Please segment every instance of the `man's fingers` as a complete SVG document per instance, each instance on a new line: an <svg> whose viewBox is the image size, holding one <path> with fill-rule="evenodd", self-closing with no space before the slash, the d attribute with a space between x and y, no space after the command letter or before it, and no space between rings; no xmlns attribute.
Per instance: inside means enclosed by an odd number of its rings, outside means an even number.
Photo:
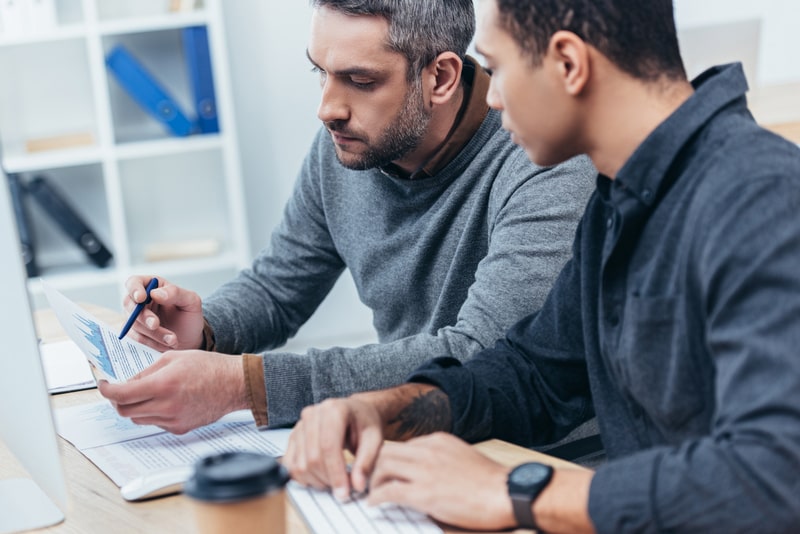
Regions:
<svg viewBox="0 0 800 534"><path fill-rule="evenodd" d="M174 285L168 284L151 291L151 297L154 302L161 305L168 305L186 311L200 311L202 308L201 300L198 294L192 291L188 291Z"/></svg>
<svg viewBox="0 0 800 534"><path fill-rule="evenodd" d="M315 471L309 468L306 453L306 445L307 441L306 436L305 429L309 426L300 421L295 426L290 437L287 453L283 457L282 462L289 470L293 479L299 483L308 486L320 489L326 489L329 487L327 483L321 479Z"/></svg>
<svg viewBox="0 0 800 534"><path fill-rule="evenodd" d="M375 427L371 427L364 430L361 434L358 448L355 454L355 459L352 465L350 477L350 481L355 491L362 493L366 492L368 488L370 479L375 467L375 463L383 445L383 436L381 430Z"/></svg>
<svg viewBox="0 0 800 534"><path fill-rule="evenodd" d="M131 379L128 382L115 384L104 381L98 384L98 388L102 396L114 402L120 407L132 405L144 402L152 399L153 397L150 384L142 380Z"/></svg>
<svg viewBox="0 0 800 534"><path fill-rule="evenodd" d="M424 510L424 503L415 502L414 493L408 490L409 484L405 481L395 479L370 489L367 501L368 505L375 506L386 503L390 503L413 508L417 510Z"/></svg>
<svg viewBox="0 0 800 534"><path fill-rule="evenodd" d="M126 340L129 338L137 342L148 346L160 352L170 350L175 348L177 337L172 331L164 328L159 328L155 331L145 330L135 325L126 336ZM167 340L173 342L168 345Z"/></svg>
<svg viewBox="0 0 800 534"><path fill-rule="evenodd" d="M317 406L311 407L306 413L306 420L304 438L305 444L305 455L309 477L314 487L331 488L336 496L341 500L346 500L350 493L349 480L343 455L344 420L335 408L336 403L327 399Z"/></svg>
<svg viewBox="0 0 800 534"><path fill-rule="evenodd" d="M129 298L133 305L145 301L147 296L146 287L150 280L156 276L152 275L136 275L130 277L126 280L125 285L127 296L125 300L127 305ZM168 283L166 280L156 277L159 281L159 287L160 287Z"/></svg>

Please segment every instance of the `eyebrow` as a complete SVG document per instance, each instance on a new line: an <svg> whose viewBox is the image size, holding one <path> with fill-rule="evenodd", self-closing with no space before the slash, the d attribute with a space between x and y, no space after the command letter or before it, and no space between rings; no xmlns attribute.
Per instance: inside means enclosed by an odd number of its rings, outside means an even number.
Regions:
<svg viewBox="0 0 800 534"><path fill-rule="evenodd" d="M336 76L354 76L377 77L385 76L385 72L379 69L357 66L336 71L329 71L323 68L312 59L308 50L306 50L306 55L310 63L315 67Z"/></svg>

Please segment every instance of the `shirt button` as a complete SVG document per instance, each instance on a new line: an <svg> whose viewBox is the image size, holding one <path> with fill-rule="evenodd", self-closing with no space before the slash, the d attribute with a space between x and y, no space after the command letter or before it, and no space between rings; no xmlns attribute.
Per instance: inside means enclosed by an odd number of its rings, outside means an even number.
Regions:
<svg viewBox="0 0 800 534"><path fill-rule="evenodd" d="M642 192L642 198L646 201L650 199L651 195L651 191L648 189L644 189Z"/></svg>
<svg viewBox="0 0 800 534"><path fill-rule="evenodd" d="M608 217L607 222L607 228L610 229L612 228L613 224L613 217Z"/></svg>

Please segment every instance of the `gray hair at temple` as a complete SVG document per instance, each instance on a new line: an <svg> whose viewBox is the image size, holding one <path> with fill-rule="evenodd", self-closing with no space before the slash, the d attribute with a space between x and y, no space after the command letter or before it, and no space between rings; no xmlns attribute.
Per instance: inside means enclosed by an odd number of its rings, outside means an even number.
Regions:
<svg viewBox="0 0 800 534"><path fill-rule="evenodd" d="M409 65L408 80L412 81L418 77L423 69L441 53L451 51L463 59L474 34L475 28L475 18L473 0L309 0L313 8L325 7L352 16L379 16L387 20L389 24L388 48L401 54L407 58Z"/></svg>

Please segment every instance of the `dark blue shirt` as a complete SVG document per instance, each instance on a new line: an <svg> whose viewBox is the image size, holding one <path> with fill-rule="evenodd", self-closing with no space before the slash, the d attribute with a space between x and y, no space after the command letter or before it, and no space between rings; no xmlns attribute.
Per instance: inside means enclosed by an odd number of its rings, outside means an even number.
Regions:
<svg viewBox="0 0 800 534"><path fill-rule="evenodd" d="M601 176L578 230L571 260L565 267L540 312L521 320L502 340L464 365L448 358L438 358L412 375L412 380L436 384L449 395L453 414L453 432L470 441L496 437L531 446L553 441L596 413L609 461L597 470L590 491L589 512L598 532L796 532L800 525L800 148L756 125L745 103L746 83L739 64L711 69L693 82L697 91L640 145L613 181Z"/></svg>

